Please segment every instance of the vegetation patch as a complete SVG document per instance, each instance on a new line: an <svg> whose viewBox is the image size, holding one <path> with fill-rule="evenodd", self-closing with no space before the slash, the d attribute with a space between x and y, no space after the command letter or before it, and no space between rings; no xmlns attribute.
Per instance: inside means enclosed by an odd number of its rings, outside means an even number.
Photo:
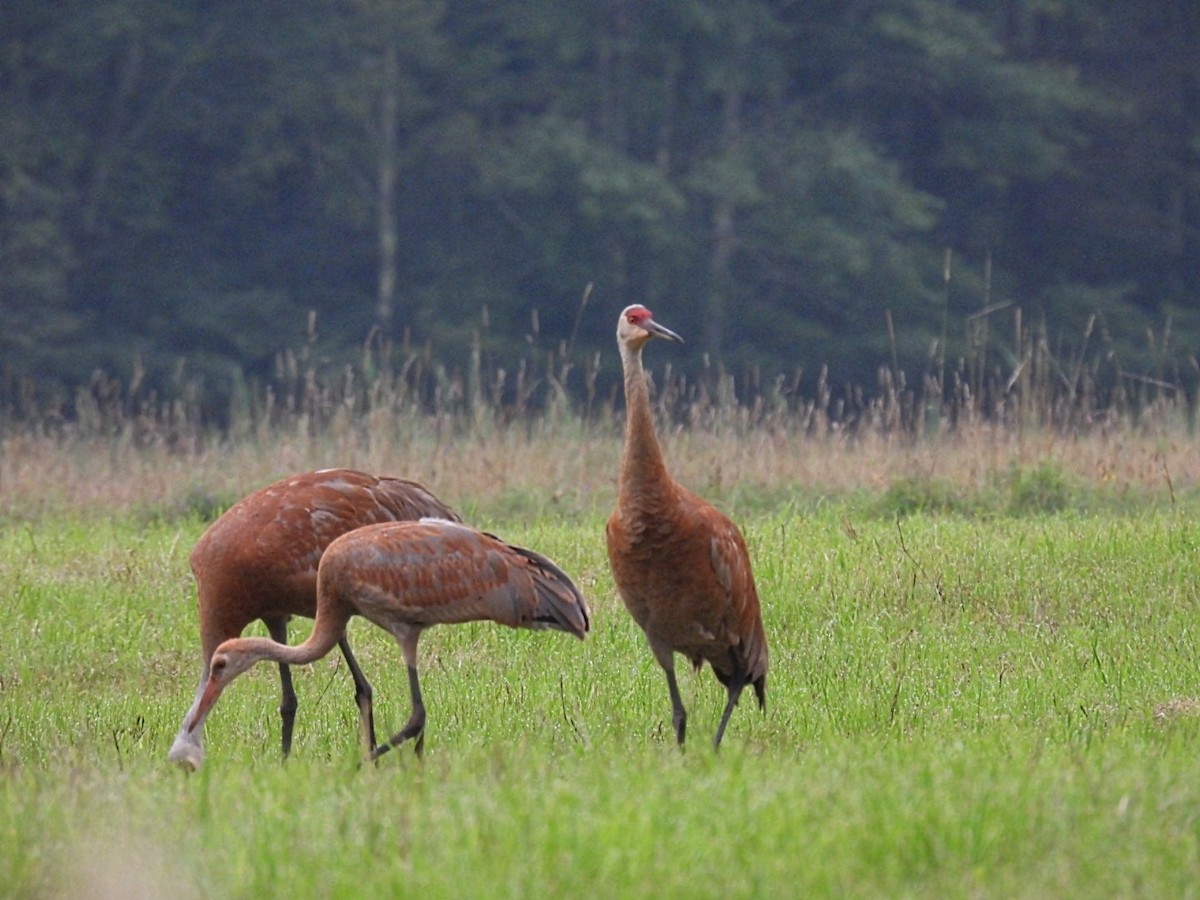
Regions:
<svg viewBox="0 0 1200 900"><path fill-rule="evenodd" d="M17 896L60 896L110 884L170 896L253 896L285 889L294 895L568 893L608 896L829 894L935 896L970 894L1184 895L1200 877L1200 849L1191 812L1200 802L1194 623L1200 577L1190 560L1200 543L1195 517L1167 504L1120 513L1063 511L979 516L917 508L896 519L849 501L750 513L739 518L755 563L771 655L766 715L749 702L736 709L719 756L707 745L725 698L710 674L679 669L690 725L687 751L675 749L662 674L612 586L603 546L605 512L492 519L489 528L548 554L573 575L593 605L593 630L586 641L483 624L433 627L421 642L428 717L424 763L405 750L364 765L351 680L338 653L294 672L300 703L293 756L279 763L278 675L263 665L229 689L208 721L206 766L190 777L167 764L166 753L194 692L198 636L187 556L204 525L199 519L51 514L0 529L0 575L7 586L6 651L0 665L0 880ZM349 636L375 689L377 726L384 733L408 718L408 691L398 647L383 631L356 619ZM736 816L736 839L714 821L714 808Z"/></svg>

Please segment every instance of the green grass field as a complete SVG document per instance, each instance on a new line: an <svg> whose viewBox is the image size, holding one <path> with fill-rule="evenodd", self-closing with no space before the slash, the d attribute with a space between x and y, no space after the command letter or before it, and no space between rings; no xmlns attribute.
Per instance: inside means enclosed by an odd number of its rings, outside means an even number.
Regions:
<svg viewBox="0 0 1200 900"><path fill-rule="evenodd" d="M17 897L910 896L1062 897L1196 896L1200 890L1200 676L1197 664L1200 519L1166 503L1123 512L970 516L920 514L896 519L845 501L801 512L775 509L738 515L753 553L771 653L766 716L746 696L717 755L709 747L725 694L709 672L679 671L690 718L687 752L674 747L665 681L615 594L604 553L603 511L478 523L551 556L575 577L594 607L588 641L479 624L434 628L422 638L423 680L429 712L424 762L406 748L364 765L350 679L337 653L296 673L300 705L293 758L279 761L278 680L274 667L260 666L227 691L207 724L207 764L190 776L168 765L165 754L196 687L198 644L188 553L204 526L199 519L57 513L8 520L0 531L4 616L0 682L0 894ZM408 692L398 649L387 633L356 619L350 636L375 690L378 729L390 734L408 715Z"/></svg>

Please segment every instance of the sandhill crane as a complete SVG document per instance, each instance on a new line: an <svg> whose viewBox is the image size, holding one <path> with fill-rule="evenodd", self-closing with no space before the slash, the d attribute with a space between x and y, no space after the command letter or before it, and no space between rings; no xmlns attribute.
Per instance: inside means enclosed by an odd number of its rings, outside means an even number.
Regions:
<svg viewBox="0 0 1200 900"><path fill-rule="evenodd" d="M747 683L753 685L760 707L764 709L768 651L747 547L736 525L713 506L675 482L668 473L654 429L648 391L640 353L653 336L682 343L682 337L655 322L648 308L632 304L621 313L616 332L623 366L627 419L617 504L606 528L608 555L614 579L626 607L647 636L652 653L665 672L673 710L673 723L678 744L684 746L687 717L674 673L674 652L682 653L698 670L706 660L729 696L713 743L718 749L734 707Z"/></svg>
<svg viewBox="0 0 1200 900"><path fill-rule="evenodd" d="M359 614L392 633L400 645L407 668L413 709L407 724L385 744L367 747L372 760L411 738L419 755L422 749L426 714L417 671L417 642L423 630L433 625L489 620L515 628L558 629L583 639L590 625L586 601L568 576L546 557L458 523L428 518L415 522L397 522L363 527L337 538L327 548L319 565L316 622L307 641L293 648L262 637L235 638L222 643L213 654L208 682L186 727L190 731L199 726L224 689L241 673L263 660L305 665L325 655L344 636L349 618Z"/></svg>
<svg viewBox="0 0 1200 900"><path fill-rule="evenodd" d="M287 622L292 615L315 616L318 561L329 543L345 532L368 524L433 516L457 521L460 517L423 485L407 479L380 477L348 469L329 469L291 476L256 491L235 504L206 529L191 554L190 563L197 584L202 665L198 692L169 753L170 760L196 770L204 759L202 729L185 727L194 720L209 676L211 655L220 643L241 634L246 625L260 618L276 641L287 643ZM353 678L365 740L375 745L371 689L343 635L338 642ZM281 685L282 751L285 758L290 751L297 701L287 663L279 664Z"/></svg>

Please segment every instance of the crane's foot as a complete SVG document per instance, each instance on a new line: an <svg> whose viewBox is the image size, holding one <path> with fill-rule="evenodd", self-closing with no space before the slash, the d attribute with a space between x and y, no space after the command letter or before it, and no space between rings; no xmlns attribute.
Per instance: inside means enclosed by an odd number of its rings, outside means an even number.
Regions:
<svg viewBox="0 0 1200 900"><path fill-rule="evenodd" d="M393 740L379 745L371 750L368 755L371 761L376 761L381 757L392 749L399 746L404 740L391 739ZM414 746L415 755L420 759L423 757L424 737L423 731L415 737Z"/></svg>
<svg viewBox="0 0 1200 900"><path fill-rule="evenodd" d="M423 750L425 715L423 709L419 709L414 712L406 726L386 742L375 748L370 754L371 760L376 760L391 749L399 746L409 739L414 739L414 749L419 758Z"/></svg>

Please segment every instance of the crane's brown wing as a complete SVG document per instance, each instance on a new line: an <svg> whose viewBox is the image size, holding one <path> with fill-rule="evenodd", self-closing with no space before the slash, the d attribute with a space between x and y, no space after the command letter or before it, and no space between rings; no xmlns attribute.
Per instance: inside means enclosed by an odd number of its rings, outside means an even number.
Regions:
<svg viewBox="0 0 1200 900"><path fill-rule="evenodd" d="M461 516L434 494L424 485L416 481L393 477L383 477L376 480L374 484L364 487L375 499L379 506L390 510L395 520L416 520L426 517L439 518L454 522L462 522Z"/></svg>
<svg viewBox="0 0 1200 900"><path fill-rule="evenodd" d="M422 626L486 619L514 627L560 629L583 637L589 627L587 603L569 577L545 557L458 523L428 519L417 523L399 522L365 528L349 533L331 544L321 565L319 592L349 603L362 615L384 626L397 623Z"/></svg>
<svg viewBox="0 0 1200 900"><path fill-rule="evenodd" d="M228 571L236 567L273 578L315 579L319 559L330 542L347 531L370 524L433 516L459 522L459 515L419 482L396 478L381 478L351 469L330 469L300 474L278 481L242 499L211 525L199 541L193 555L193 570L200 559L210 568L217 564Z"/></svg>
<svg viewBox="0 0 1200 900"><path fill-rule="evenodd" d="M415 521L427 516L460 522L458 514L420 483L405 479L375 476L354 470L332 469L307 474L287 482L281 482L277 515L277 528L298 540L323 549L335 538L349 530L371 524L393 521Z"/></svg>
<svg viewBox="0 0 1200 900"><path fill-rule="evenodd" d="M728 638L732 652L740 663L747 683L757 682L766 674L768 666L768 654L757 591L751 568L749 553L741 533L731 521L719 513L711 518L710 558L714 574L726 595L730 617Z"/></svg>

